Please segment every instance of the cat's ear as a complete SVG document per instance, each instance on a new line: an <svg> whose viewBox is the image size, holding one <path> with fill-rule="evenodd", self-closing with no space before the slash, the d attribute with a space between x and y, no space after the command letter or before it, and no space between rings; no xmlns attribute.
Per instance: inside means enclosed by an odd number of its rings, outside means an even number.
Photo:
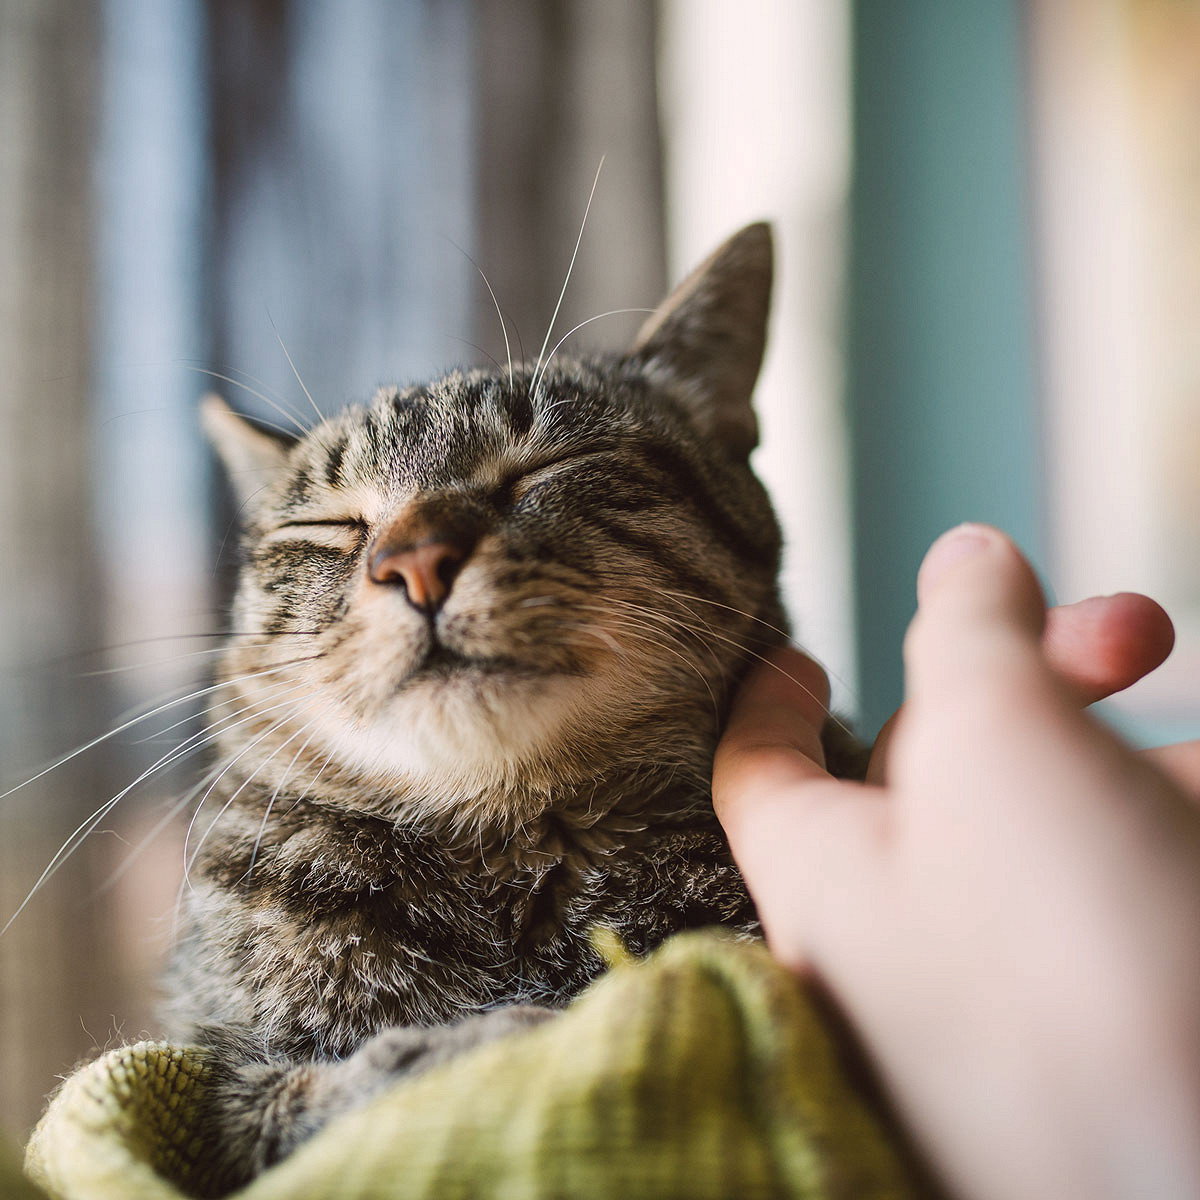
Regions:
<svg viewBox="0 0 1200 1200"><path fill-rule="evenodd" d="M688 407L702 432L737 455L748 455L758 441L757 421L750 401L764 352L773 270L772 232L768 223L747 226L724 243L670 294L641 328L627 359L652 376L665 379Z"/></svg>
<svg viewBox="0 0 1200 1200"><path fill-rule="evenodd" d="M258 493L283 464L296 439L286 435L263 429L233 411L220 396L210 393L200 401L200 416L203 427L225 468L231 486L240 503L247 503Z"/></svg>

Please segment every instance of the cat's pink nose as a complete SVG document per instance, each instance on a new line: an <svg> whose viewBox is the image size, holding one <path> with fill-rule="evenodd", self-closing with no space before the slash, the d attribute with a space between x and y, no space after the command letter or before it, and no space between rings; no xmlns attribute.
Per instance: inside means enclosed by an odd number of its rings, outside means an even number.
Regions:
<svg viewBox="0 0 1200 1200"><path fill-rule="evenodd" d="M370 560L369 574L372 581L381 584L403 584L409 602L420 611L432 614L439 610L450 591L453 581L466 554L462 547L448 542L436 541L400 550L381 549Z"/></svg>

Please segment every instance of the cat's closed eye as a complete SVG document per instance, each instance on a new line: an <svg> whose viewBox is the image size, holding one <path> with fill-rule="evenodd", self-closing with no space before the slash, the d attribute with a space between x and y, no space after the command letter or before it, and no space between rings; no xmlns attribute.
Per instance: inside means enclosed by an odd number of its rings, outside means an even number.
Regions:
<svg viewBox="0 0 1200 1200"><path fill-rule="evenodd" d="M265 541L271 544L283 542L302 542L346 553L353 553L363 545L368 533L368 526L362 518L354 517L336 518L299 517L278 523L266 536Z"/></svg>
<svg viewBox="0 0 1200 1200"><path fill-rule="evenodd" d="M508 505L516 505L544 484L558 481L574 473L581 465L612 460L613 455L611 450L580 451L566 456L552 458L528 467L506 479L497 490L497 496Z"/></svg>

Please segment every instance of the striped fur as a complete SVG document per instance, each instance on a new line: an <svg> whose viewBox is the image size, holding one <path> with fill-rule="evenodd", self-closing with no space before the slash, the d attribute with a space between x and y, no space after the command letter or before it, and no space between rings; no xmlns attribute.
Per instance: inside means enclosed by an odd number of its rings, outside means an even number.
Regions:
<svg viewBox="0 0 1200 1200"><path fill-rule="evenodd" d="M710 811L710 762L730 693L753 657L785 636L776 580L781 543L768 500L747 462L757 434L749 398L761 359L771 275L770 231L754 225L729 241L663 304L626 355L493 372L455 372L422 387L387 388L293 440L258 431L213 401L206 416L245 513L244 557L230 640L223 662L217 778L193 837L198 845L173 977L175 1033L225 1046L232 1067L213 1111L213 1136L228 1159L225 1183L238 1182L288 1148L345 1103L347 1070L389 1077L403 1066L379 1067L400 1026L435 1026L506 1004L561 1004L601 969L587 934L597 922L615 928L635 951L648 950L677 929L719 922L752 933L756 917ZM417 609L406 586L374 578L379 546L420 545L450 529L466 549L436 615Z"/></svg>

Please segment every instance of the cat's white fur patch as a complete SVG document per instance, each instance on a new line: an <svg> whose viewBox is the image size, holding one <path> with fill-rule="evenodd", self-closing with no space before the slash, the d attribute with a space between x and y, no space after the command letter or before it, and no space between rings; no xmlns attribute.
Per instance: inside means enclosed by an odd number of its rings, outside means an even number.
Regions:
<svg viewBox="0 0 1200 1200"><path fill-rule="evenodd" d="M355 720L334 711L317 718L318 735L340 762L370 777L406 783L400 795L416 798L425 811L450 812L474 795L495 791L498 779L529 780L532 766L569 738L568 731L577 720L596 721L596 711L612 701L597 681L571 677L506 678L473 676L468 670L461 678L442 678L414 685L396 698L376 717Z"/></svg>

